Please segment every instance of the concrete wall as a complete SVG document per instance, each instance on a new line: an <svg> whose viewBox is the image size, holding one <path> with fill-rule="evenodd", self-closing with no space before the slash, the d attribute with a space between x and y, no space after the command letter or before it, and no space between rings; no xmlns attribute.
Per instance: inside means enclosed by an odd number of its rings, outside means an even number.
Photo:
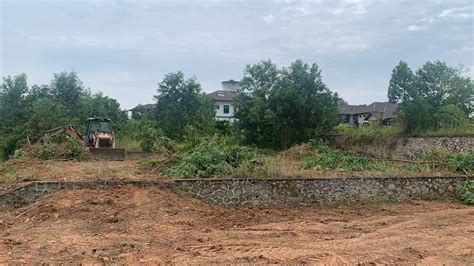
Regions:
<svg viewBox="0 0 474 266"><path fill-rule="evenodd" d="M466 178L458 177L432 178L428 177L418 177L416 178L342 178L320 179L217 179L146 181L128 180L92 181L76 182L32 182L0 196L0 203L7 204L25 204L33 202L47 194L60 190L85 188L102 189L106 187L122 185L131 185L143 187L158 186L184 192L206 202L227 207L248 206L277 206L300 205L327 205L356 202L404 201L415 199L440 199L455 198L457 188L464 182Z"/></svg>
<svg viewBox="0 0 474 266"><path fill-rule="evenodd" d="M233 102L227 101L215 101L215 106L219 106L218 110L216 107L216 116L215 114L216 120L220 121L224 120L229 121L233 121L234 111L234 107ZM229 113L227 114L224 113L224 105L229 105Z"/></svg>

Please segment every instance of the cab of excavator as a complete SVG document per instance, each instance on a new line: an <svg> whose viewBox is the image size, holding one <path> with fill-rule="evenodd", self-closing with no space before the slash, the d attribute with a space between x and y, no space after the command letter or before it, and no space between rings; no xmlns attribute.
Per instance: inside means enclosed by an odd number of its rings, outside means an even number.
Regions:
<svg viewBox="0 0 474 266"><path fill-rule="evenodd" d="M102 133L113 133L112 124L110 119L106 118L103 118L97 117L95 118L88 118L88 123L86 131L84 136L86 137L85 139L88 145L94 145L94 136L97 132Z"/></svg>

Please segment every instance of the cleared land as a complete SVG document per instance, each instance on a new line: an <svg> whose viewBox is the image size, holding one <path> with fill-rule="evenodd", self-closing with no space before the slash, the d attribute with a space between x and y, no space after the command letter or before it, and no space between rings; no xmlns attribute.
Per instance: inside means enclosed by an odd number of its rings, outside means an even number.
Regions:
<svg viewBox="0 0 474 266"><path fill-rule="evenodd" d="M130 156L124 161L86 161L78 162L74 161L12 160L6 162L0 165L0 180L0 191L9 185L18 181L46 180L51 181L55 180L66 181L121 178L132 179L161 179L169 177L160 176L159 170L153 169L143 169L139 167L139 163L145 159L140 156ZM411 164L394 162L390 162L388 170L384 171L328 171L307 169L303 169L302 164L302 159L286 158L283 156L273 155L275 156L265 156L264 160L267 167L267 176L273 178L303 177L307 178L348 177L379 177L402 176L406 177L425 176L441 177L444 176L458 176L462 174L456 172L452 172L441 169L434 170L427 166L416 171L404 169Z"/></svg>
<svg viewBox="0 0 474 266"><path fill-rule="evenodd" d="M422 201L394 204L351 205L338 208L249 208L227 209L211 205L159 188L120 187L104 190L90 190L62 191L48 196L34 204L16 209L4 205L0 214L0 263L53 263L116 263L138 262L161 263L331 263L405 263L466 265L474 263L474 209L459 203L435 202Z"/></svg>

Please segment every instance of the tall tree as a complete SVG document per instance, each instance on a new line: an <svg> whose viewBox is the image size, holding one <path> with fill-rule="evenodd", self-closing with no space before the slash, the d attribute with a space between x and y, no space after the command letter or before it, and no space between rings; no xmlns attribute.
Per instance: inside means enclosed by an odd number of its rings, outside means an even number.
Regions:
<svg viewBox="0 0 474 266"><path fill-rule="evenodd" d="M410 96L408 95L413 91L414 74L412 70L411 70L406 62L402 60L393 70L389 85L388 94L388 98L390 102L395 103L400 102Z"/></svg>
<svg viewBox="0 0 474 266"><path fill-rule="evenodd" d="M430 130L438 130L442 128L452 127L456 127L462 124L469 116L473 112L474 92L472 80L468 77L462 77L462 69L457 69L449 66L444 62L439 61L427 62L413 74L404 61L394 68L388 92L390 100L396 102L401 101L400 112L407 125L407 130L411 132Z"/></svg>
<svg viewBox="0 0 474 266"><path fill-rule="evenodd" d="M261 146L270 146L282 148L286 148L294 144L303 142L315 137L322 135L337 125L340 100L335 93L331 92L322 81L321 72L317 64L307 65L300 60L296 60L287 68L279 69L270 61L264 61L252 66L247 66L241 85L242 89L239 93L236 100L236 117L238 121L238 125L242 130L248 141Z"/></svg>
<svg viewBox="0 0 474 266"><path fill-rule="evenodd" d="M162 82L160 82L155 98L157 102L154 111L155 120L166 136L173 139L183 139L185 132L185 127L189 125L194 127L200 131L205 132L209 132L213 126L214 120L214 105L210 97L201 93L201 85L194 79L189 79L185 80L184 75L181 71L176 73L171 73L166 75Z"/></svg>
<svg viewBox="0 0 474 266"><path fill-rule="evenodd" d="M79 101L80 97L84 95L85 92L82 81L78 77L76 72L63 72L55 74L50 86L50 92L54 98L59 100L63 102L65 106L69 108L73 114L77 114L75 109Z"/></svg>
<svg viewBox="0 0 474 266"><path fill-rule="evenodd" d="M4 131L10 129L15 126L23 122L27 119L27 113L26 106L25 97L28 92L27 78L26 74L21 74L14 77L9 76L3 79L3 83L0 87L0 130Z"/></svg>

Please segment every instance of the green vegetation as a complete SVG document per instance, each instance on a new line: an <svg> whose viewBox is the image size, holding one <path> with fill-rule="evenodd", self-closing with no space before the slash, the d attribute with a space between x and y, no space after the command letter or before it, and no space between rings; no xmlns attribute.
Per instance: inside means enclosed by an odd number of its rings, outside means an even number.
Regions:
<svg viewBox="0 0 474 266"><path fill-rule="evenodd" d="M238 120L236 125L243 135L245 142L268 148L286 149L298 143L306 142L310 139L323 136L337 124L339 108L341 101L337 95L329 90L323 82L320 69L316 64L308 65L299 60L295 61L287 68L279 68L269 60L253 65L247 65L241 84L241 90L235 100L236 111L235 116Z"/></svg>
<svg viewBox="0 0 474 266"><path fill-rule="evenodd" d="M401 61L393 70L388 91L388 97L391 102L400 102L399 114L408 133L412 135L422 134L427 131L453 130L464 129L469 122L469 116L474 111L473 107L474 97L474 84L470 78L462 76L462 68L457 69L449 66L446 63L438 61L432 62L428 61L421 68L414 72L409 68L406 62Z"/></svg>
<svg viewBox="0 0 474 266"><path fill-rule="evenodd" d="M460 197L465 203L470 205L474 205L474 180L468 180L459 188L457 192Z"/></svg>
<svg viewBox="0 0 474 266"><path fill-rule="evenodd" d="M118 131L128 118L125 111L121 110L117 101L99 93L92 95L89 90L85 89L75 72L64 73L55 74L49 85L36 86L28 87L26 74L22 74L14 77L3 78L3 83L0 87L0 158L4 160L13 155L15 151L29 142L33 143L41 137L45 130L65 125L72 125L83 133L88 117L94 116L102 116L111 118L117 126Z"/></svg>
<svg viewBox="0 0 474 266"><path fill-rule="evenodd" d="M386 127L376 124L373 124L369 126L356 127L352 127L346 124L341 124L334 128L338 134L341 134L349 137L350 142L355 143L364 143L368 144L373 143L388 142L392 141L401 136L403 131L399 125L395 125Z"/></svg>
<svg viewBox="0 0 474 266"><path fill-rule="evenodd" d="M47 160L51 159L74 160L88 159L88 153L71 139L50 139L42 146L32 146L43 134L45 130L64 125L71 125L83 133L88 117L99 116L111 118L118 137L116 145L134 151L142 151L155 154L140 163L139 167L148 171L156 169L162 174L185 178L225 176L232 177L268 177L269 164L261 157L274 155L276 151L292 148L280 154L279 159L285 158L291 161L300 161L304 170L353 172L372 171L382 172L399 171L414 172L440 168L472 175L474 153L456 154L431 153L431 159L439 164L425 164L413 163L400 165L375 159L361 154L335 149L320 141L339 123L339 106L343 101L324 84L320 70L316 63L310 65L297 60L287 67L279 68L269 60L246 67L239 92L235 100L235 124L214 121L214 105L211 98L203 93L198 80L188 79L180 72L167 74L158 85L155 105L151 107L137 106L130 119L117 101L100 93L91 94L74 72L63 72L55 75L49 84L28 86L26 74L4 78L0 88L0 160L23 157ZM400 102L400 114L397 125L389 127L374 125L357 128L340 125L335 128L337 132L346 135L352 142L377 144L390 143L401 135L421 136L450 135L473 135L473 125L469 115L473 110L473 82L468 78L461 77L461 69L454 69L441 62L428 62L414 73L403 60L393 71L388 93L389 99L394 102Z"/></svg>
<svg viewBox="0 0 474 266"><path fill-rule="evenodd" d="M312 141L312 145L317 152L315 156L309 157L304 160L303 166L305 169L322 170L334 170L343 172L346 171L357 171L376 170L380 170L381 167L372 159L364 155L332 148L326 144L318 141Z"/></svg>
<svg viewBox="0 0 474 266"><path fill-rule="evenodd" d="M16 150L15 154L15 158L30 158L44 160L58 159L65 160L88 160L92 159L91 154L82 147L73 139L68 136L58 136L53 139L45 139L43 145L36 145L30 146L24 149Z"/></svg>
<svg viewBox="0 0 474 266"><path fill-rule="evenodd" d="M210 177L218 175L228 175L238 168L244 163L257 162L256 153L251 150L236 144L235 142L228 138L213 138L208 141L204 141L184 152L178 165L169 169L169 170L163 173L166 175L187 178L193 178Z"/></svg>
<svg viewBox="0 0 474 266"><path fill-rule="evenodd" d="M182 72L168 74L159 85L158 93L155 97L157 102L153 116L153 120L157 123L157 125L163 132L166 137L176 140L181 140L184 136L186 127L191 126L203 133L207 133L213 130L214 124L214 104L212 100L208 95L201 93L201 85L194 79L185 80Z"/></svg>

